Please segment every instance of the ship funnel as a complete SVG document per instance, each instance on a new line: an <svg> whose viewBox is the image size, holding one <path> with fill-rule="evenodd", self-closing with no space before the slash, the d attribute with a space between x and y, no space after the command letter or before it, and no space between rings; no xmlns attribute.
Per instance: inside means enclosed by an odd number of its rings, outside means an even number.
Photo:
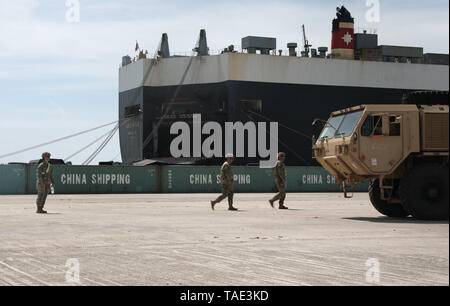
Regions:
<svg viewBox="0 0 450 306"><path fill-rule="evenodd" d="M337 7L337 18L333 20L332 38L331 55L332 58L350 59L354 59L354 18L352 18L351 14L343 5L341 8Z"/></svg>
<svg viewBox="0 0 450 306"><path fill-rule="evenodd" d="M203 28L200 32L200 35L195 49L192 51L197 52L197 56L208 56L209 54L209 49L207 45L206 31Z"/></svg>
<svg viewBox="0 0 450 306"><path fill-rule="evenodd" d="M161 42L160 46L158 50L158 56L162 57L163 58L168 58L170 57L170 53L168 39L168 35L165 33L162 34Z"/></svg>

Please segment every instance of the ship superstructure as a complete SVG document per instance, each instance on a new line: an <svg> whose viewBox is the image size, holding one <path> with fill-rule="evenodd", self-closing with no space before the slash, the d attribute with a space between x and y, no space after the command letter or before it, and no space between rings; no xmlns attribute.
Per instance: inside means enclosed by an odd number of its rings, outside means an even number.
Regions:
<svg viewBox="0 0 450 306"><path fill-rule="evenodd" d="M379 46L376 34L353 33L353 19L345 8L340 8L333 24L331 53L324 47L301 52L301 56L297 56L297 43L288 43L289 55L285 56L278 52L275 38L249 36L242 39L242 50L238 53L232 45L216 55L210 55L207 44L206 32L202 29L194 56L174 56L170 54L167 34L163 34L157 57L150 59L143 53L134 61L124 56L119 73L119 115L121 119L128 118L120 127L120 137L122 160L127 163L148 159L165 159L171 161L170 145L175 136L170 134L170 127L174 122L183 121L192 124L193 114L201 114L202 123L213 121L222 124L226 122L279 122L279 150L288 153L290 165L313 165L311 150L312 137L317 131L310 124L316 118L326 118L330 111L362 104L398 104L404 94L413 91L448 91L449 83L448 54L423 54L423 48L388 46ZM240 164L256 163L258 158L238 158Z"/></svg>

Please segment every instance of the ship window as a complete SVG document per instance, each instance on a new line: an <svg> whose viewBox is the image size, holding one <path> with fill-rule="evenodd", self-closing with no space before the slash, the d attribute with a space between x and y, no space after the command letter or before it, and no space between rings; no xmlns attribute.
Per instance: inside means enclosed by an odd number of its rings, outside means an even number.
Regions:
<svg viewBox="0 0 450 306"><path fill-rule="evenodd" d="M261 113L262 111L262 100L252 100L246 99L244 100L240 100L239 107L242 112L254 112Z"/></svg>
<svg viewBox="0 0 450 306"><path fill-rule="evenodd" d="M125 107L125 117L127 118L137 116L141 111L140 105L138 104L136 105Z"/></svg>

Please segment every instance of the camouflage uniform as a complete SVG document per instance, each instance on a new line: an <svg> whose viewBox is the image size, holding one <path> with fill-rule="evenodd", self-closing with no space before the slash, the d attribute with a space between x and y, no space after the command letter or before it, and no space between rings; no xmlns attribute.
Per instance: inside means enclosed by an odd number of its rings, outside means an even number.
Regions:
<svg viewBox="0 0 450 306"><path fill-rule="evenodd" d="M269 201L272 203L279 200L279 203L280 207L284 207L284 203L286 196L286 178L285 167L284 162L283 162L279 160L277 163L276 167L274 169L274 179L278 192L276 196L271 200Z"/></svg>
<svg viewBox="0 0 450 306"><path fill-rule="evenodd" d="M222 195L219 196L216 200L212 201L214 205L218 203L219 203L226 198L228 198L228 203L230 208L234 207L233 206L233 188L234 180L231 165L227 162L226 162L222 165L221 170L220 178L222 185Z"/></svg>
<svg viewBox="0 0 450 306"><path fill-rule="evenodd" d="M43 162L38 165L37 170L37 187L38 195L36 203L38 211L42 211L44 207L48 193L50 192L50 188L51 184L54 184L53 168L50 163Z"/></svg>

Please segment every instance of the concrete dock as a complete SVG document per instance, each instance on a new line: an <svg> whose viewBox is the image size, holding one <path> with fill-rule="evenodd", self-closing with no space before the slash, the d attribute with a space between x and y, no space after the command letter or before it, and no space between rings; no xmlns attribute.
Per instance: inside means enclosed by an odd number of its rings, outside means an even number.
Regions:
<svg viewBox="0 0 450 306"><path fill-rule="evenodd" d="M240 212L227 212L225 202L218 204L216 212L211 210L209 201L218 195L204 194L95 195L49 195L46 207L48 215L35 215L35 196L0 196L0 285L444 285L449 286L449 222L427 222L410 219L392 219L381 216L372 207L366 194L355 194L354 199L344 199L342 194L305 194L288 194L287 204L292 210L282 211L272 209L266 201L272 194L236 194L235 199Z"/></svg>

